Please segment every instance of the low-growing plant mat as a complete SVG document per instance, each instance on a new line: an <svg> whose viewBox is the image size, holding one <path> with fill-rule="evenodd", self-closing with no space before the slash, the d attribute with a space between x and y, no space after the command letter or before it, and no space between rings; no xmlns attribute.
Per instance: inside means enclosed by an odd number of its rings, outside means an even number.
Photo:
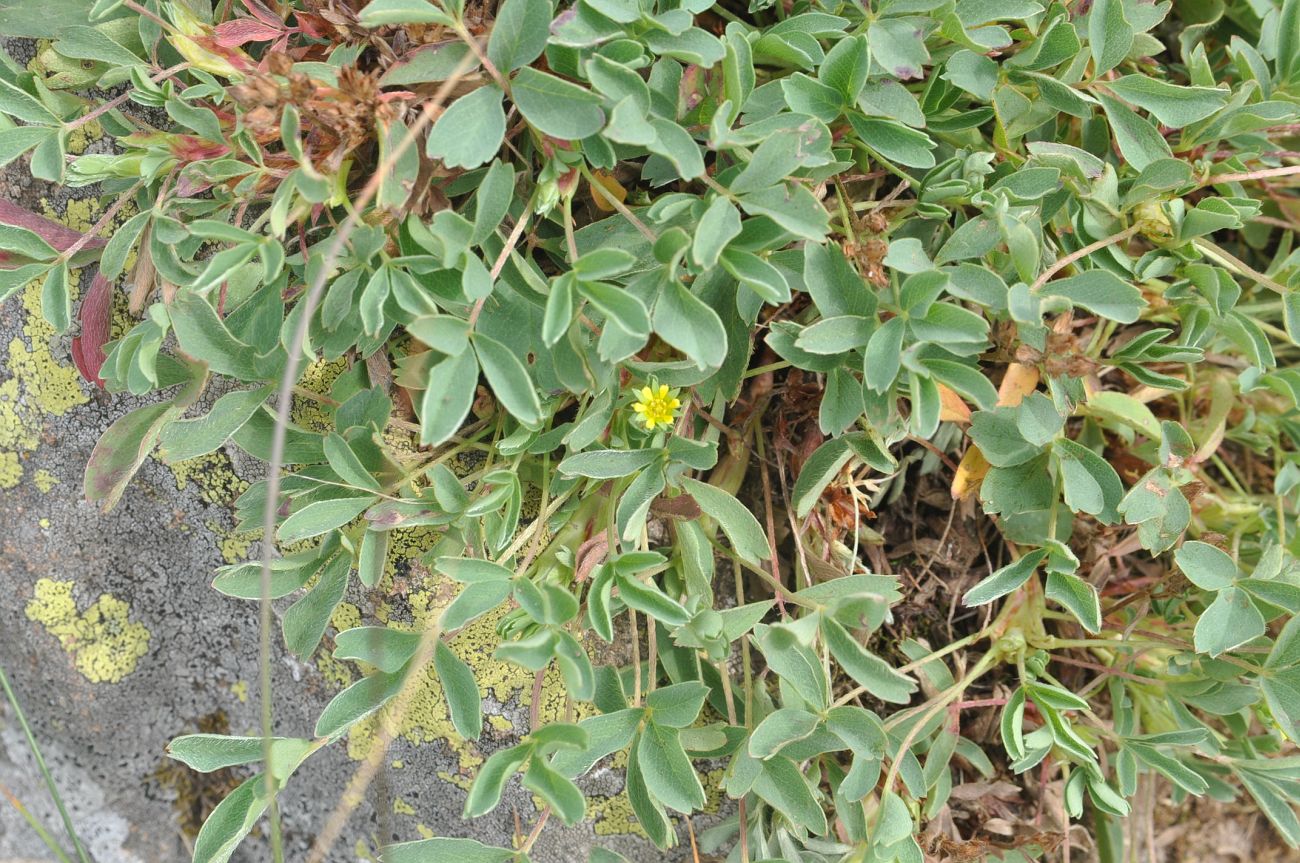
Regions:
<svg viewBox="0 0 1300 863"><path fill-rule="evenodd" d="M210 586L256 619L258 729L177 736L167 755L216 782L151 775L177 789L227 791L191 840L194 861L374 858L390 863L653 859L833 861L1210 859L1257 835L1262 849L1300 846L1300 571L1297 534L1300 289L1300 0L1196 3L895 0L877 3L668 0L442 0L103 0L82 4L4 0L0 31L39 42L31 64L0 64L0 158L47 182L96 191L93 223L76 230L9 202L0 206L0 295L41 314L32 344L55 345L99 398L124 405L86 463L85 499L112 511L151 458L183 471L235 455L258 466L209 491L234 509L236 543ZM72 581L35 582L26 610L87 679L118 685L149 652L151 633L110 593L82 609ZM27 422L33 347L18 339L0 404L0 483L16 487L43 441ZM389 823L415 808L385 789L403 745L439 745L456 760L420 790L441 800L437 831ZM285 793L304 784L329 810L308 826L284 818ZM314 768L344 750L356 763L327 787ZM336 685L312 724L298 710L325 680ZM278 663L309 672L301 687L272 684ZM609 851L601 835L640 836Z"/></svg>

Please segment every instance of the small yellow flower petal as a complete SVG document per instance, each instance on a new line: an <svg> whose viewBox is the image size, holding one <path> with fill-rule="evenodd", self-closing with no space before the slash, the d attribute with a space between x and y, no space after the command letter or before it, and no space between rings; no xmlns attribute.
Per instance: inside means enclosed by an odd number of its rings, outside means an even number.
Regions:
<svg viewBox="0 0 1300 863"><path fill-rule="evenodd" d="M660 426L670 427L675 419L675 412L681 405L680 399L673 396L670 388L666 385L647 386L641 388L632 406L633 410L640 418L646 430L651 431Z"/></svg>

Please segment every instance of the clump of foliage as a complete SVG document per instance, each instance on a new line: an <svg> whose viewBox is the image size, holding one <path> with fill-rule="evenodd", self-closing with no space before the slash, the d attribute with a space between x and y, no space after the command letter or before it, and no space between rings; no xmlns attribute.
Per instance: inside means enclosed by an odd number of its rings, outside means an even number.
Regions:
<svg viewBox="0 0 1300 863"><path fill-rule="evenodd" d="M478 617L497 615L495 659L539 673L557 665L577 721L546 724L486 759L464 803L468 819L491 812L516 774L543 808L511 848L443 837L387 847L383 860L525 860L548 820L583 821L582 775L604 757L627 753L626 792L641 828L662 847L706 801L703 765L722 763L723 816L702 840L735 860L884 861L1052 854L1067 836L1049 830L1009 842L953 817L954 786L996 776L1088 823L1101 860L1124 856L1124 819L1141 778L1225 801L1246 794L1290 845L1300 844L1300 766L1287 742L1300 734L1300 580L1297 553L1300 212L1300 1L1198 2L1016 0L775 0L500 0L101 0L53 22L46 1L0 9L12 34L43 37L44 74L0 68L0 162L29 152L32 175L75 186L96 184L125 218L106 241L68 238L28 217L6 216L0 297L41 279L45 314L60 331L78 324L77 363L109 391L157 395L109 428L87 468L86 495L110 506L150 452L174 462L235 445L270 466L236 505L244 524L268 526L267 559L221 570L215 589L261 603L268 639L271 599L296 596L282 615L283 642L299 658L313 655L350 583L389 591L384 562L394 529L427 527L429 570L463 586L447 606L408 624L333 633L333 656L365 662L368 675L332 699L310 737L271 737L268 676L264 738L192 735L174 741L171 755L202 771L261 761L263 768L214 810L195 843L195 861L224 861L269 809L273 853L280 855L275 797L301 762L379 710L384 745L431 662L461 736L478 738L483 716L473 672L449 646ZM320 357L349 365L317 403L330 428L287 421L303 367ZM980 546L974 572L949 570L932 615L913 599L952 536ZM914 512L938 490L948 527L907 550L892 511ZM66 157L68 134L92 119L117 143L114 153ZM113 284L126 277L134 320L106 344ZM71 270L97 261L98 275L73 322ZM350 787L363 789L384 757L381 744ZM614 643L627 660L593 662L599 643ZM338 836L338 818L323 826L313 860Z"/></svg>

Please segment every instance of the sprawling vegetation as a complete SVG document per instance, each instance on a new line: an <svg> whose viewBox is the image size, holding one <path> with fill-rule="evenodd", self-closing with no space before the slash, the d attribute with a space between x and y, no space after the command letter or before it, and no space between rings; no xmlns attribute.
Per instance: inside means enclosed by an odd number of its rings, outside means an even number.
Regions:
<svg viewBox="0 0 1300 863"><path fill-rule="evenodd" d="M1300 567L1296 566L1300 307L1300 1L883 0L879 2L655 0L371 0L62 0L0 9L12 34L41 37L46 73L0 67L0 162L28 156L34 177L103 190L106 218L80 240L14 213L0 229L0 298L40 279L45 317L74 340L77 365L110 392L154 396L108 429L86 469L87 497L111 507L146 457L177 461L236 445L269 467L235 505L244 525L265 530L264 558L221 570L215 589L261 605L265 670L276 638L300 658L328 649L367 672L326 706L314 730L276 728L264 669L264 737L194 735L173 741L172 756L200 770L262 765L208 817L194 860L223 862L266 813L273 855L281 856L275 797L299 764L364 721L380 731L311 854L321 860L372 777L419 689L440 686L458 736L481 735L480 684L457 639L487 629L496 662L562 675L564 711L484 762L464 802L466 819L488 814L517 780L539 800L513 844L434 837L387 848L384 861L525 861L549 823L587 817L581 777L602 758L620 757L638 826L660 847L680 842L709 797L726 797L703 841L733 861L909 861L1074 854L1119 861L1134 851L1123 824L1140 783L1257 806L1288 844L1300 845L1300 759ZM440 605L338 633L328 623L350 585L395 592L390 540L417 527L428 540L414 573L461 586ZM991 779L1021 786L1027 826L999 834L960 810ZM68 136L93 121L116 143L112 153L67 157ZM347 367L325 392L301 384L303 369L322 358ZM108 342L117 283L130 297L127 326ZM292 596L277 633L270 602ZM322 422L292 421L304 398ZM90 287L74 317L77 272Z"/></svg>

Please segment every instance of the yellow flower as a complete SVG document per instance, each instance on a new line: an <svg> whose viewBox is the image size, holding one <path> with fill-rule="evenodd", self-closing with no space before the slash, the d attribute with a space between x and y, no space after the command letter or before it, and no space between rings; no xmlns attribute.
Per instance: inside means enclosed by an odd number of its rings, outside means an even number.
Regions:
<svg viewBox="0 0 1300 863"><path fill-rule="evenodd" d="M645 385L639 392L636 401L631 408L639 415L647 430L654 430L657 425L671 426L675 418L674 412L681 406L680 400L671 394L668 385L659 385L657 390Z"/></svg>

